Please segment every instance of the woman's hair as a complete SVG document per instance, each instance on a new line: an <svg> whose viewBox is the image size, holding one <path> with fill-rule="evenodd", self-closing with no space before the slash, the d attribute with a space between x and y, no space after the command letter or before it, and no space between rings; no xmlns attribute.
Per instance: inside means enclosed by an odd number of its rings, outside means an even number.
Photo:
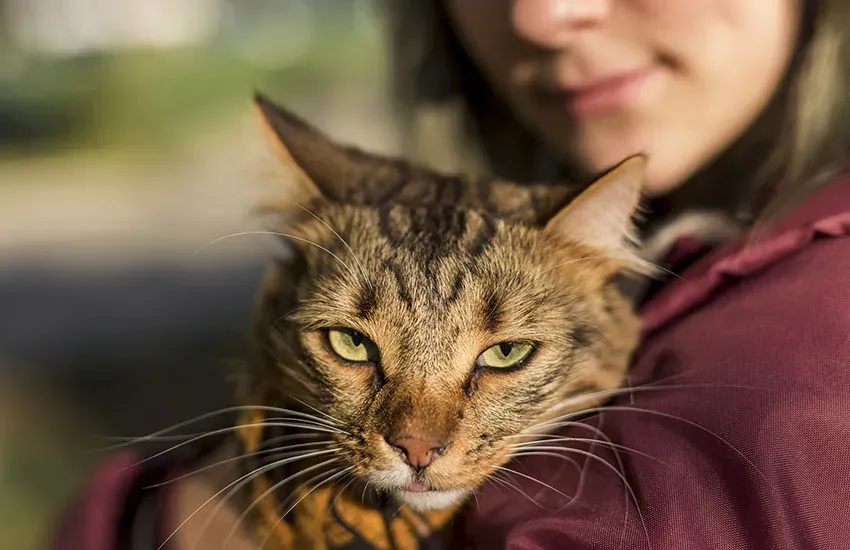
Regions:
<svg viewBox="0 0 850 550"><path fill-rule="evenodd" d="M674 193L688 196L689 206L717 206L749 217L755 215L767 221L776 219L845 167L850 153L850 3L845 0L802 0L803 11L797 47L782 85L757 121L722 154ZM484 158L489 170L500 176L521 180L539 177L538 163L542 146L513 116L502 100L493 93L461 45L446 14L443 0L389 0L386 5L390 43L392 93L402 121L410 122L423 107L458 107L463 114L464 134ZM722 188L706 180L735 182ZM568 173L578 167L564 166Z"/></svg>

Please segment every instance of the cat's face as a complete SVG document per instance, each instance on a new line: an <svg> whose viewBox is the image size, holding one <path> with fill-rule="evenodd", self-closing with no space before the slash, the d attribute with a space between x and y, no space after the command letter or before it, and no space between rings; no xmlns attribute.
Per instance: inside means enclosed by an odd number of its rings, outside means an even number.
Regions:
<svg viewBox="0 0 850 550"><path fill-rule="evenodd" d="M298 199L309 211L284 207L285 218L276 229L295 243L295 259L273 269L262 292L257 328L266 360L262 383L290 407L304 404L332 419L343 432L332 434L343 458L360 479L417 509L442 508L463 498L510 458L513 445L534 437L536 423L599 403L598 398L580 398L619 386L637 337L638 324L625 299L615 289L610 278L628 257L622 244L633 204L597 210L593 202L638 195L615 175L592 188L590 203L585 194L565 209L546 215L530 190L517 186L496 191L479 182L489 199L499 195L506 209L482 209L482 200L463 193L449 202L407 200L401 189L439 187L435 175L408 171L396 194L377 200L330 198L331 191L317 189L328 173L298 153L298 137L281 135L279 123L275 129L286 145L286 156L297 163L297 177L310 177L309 192ZM398 177L399 164L361 173L360 191L372 185L385 188ZM612 232L617 235L590 235L591 231ZM600 223L593 216L608 217Z"/></svg>

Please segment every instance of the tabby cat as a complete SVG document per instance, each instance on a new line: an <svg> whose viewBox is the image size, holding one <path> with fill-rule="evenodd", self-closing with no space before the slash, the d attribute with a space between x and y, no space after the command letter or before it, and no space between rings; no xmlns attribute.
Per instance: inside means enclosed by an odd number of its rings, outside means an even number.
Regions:
<svg viewBox="0 0 850 550"><path fill-rule="evenodd" d="M633 248L632 218L638 206L645 161L641 156L629 158L587 187L574 184L516 184L496 179L453 177L337 144L307 123L258 94L255 104L289 177L285 196L264 206L277 233L291 245L292 254L271 266L259 294L255 327L257 358L242 398L248 412L241 422L241 440L249 457L253 522L267 548L420 548L434 543L464 500L513 455L517 445L547 430L546 420L598 405L608 391L620 387L640 330L630 304L614 283L615 274L647 270ZM279 460L263 451L288 438L297 446L300 436L322 450L303 460Z"/></svg>

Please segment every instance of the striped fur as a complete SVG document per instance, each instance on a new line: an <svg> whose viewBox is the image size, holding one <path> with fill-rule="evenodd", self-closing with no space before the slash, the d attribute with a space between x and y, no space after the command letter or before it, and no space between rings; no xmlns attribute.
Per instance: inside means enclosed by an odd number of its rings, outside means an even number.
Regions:
<svg viewBox="0 0 850 550"><path fill-rule="evenodd" d="M567 398L619 387L638 339L639 325L630 305L613 284L614 274L632 267L627 238L639 197L639 178L632 173L640 161L612 172L578 197L581 185L526 185L442 175L396 160L384 159L335 144L295 116L258 97L257 105L294 181L290 195L265 205L275 230L289 236L294 256L271 267L259 296L255 328L258 358L246 399L253 403L303 408L302 403L342 422L349 435L333 434L346 465L354 466L358 479L420 510L445 506L444 500L413 497L402 489L414 476L388 441L411 433L447 443L445 451L420 475L439 494L465 496L510 458L506 439L547 418L599 404L595 397L572 407L558 408ZM346 365L337 360L325 341L324 329L341 326L354 329L369 337L380 349L380 362L372 366ZM536 352L524 366L500 371L475 367L475 359L484 349L504 341L533 342ZM606 231L604 243L622 242L620 251L602 247L592 237Z"/></svg>

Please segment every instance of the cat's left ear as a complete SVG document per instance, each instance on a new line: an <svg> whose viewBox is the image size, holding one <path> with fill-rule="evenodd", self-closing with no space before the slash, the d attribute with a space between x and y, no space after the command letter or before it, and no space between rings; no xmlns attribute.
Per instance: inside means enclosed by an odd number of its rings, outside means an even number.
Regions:
<svg viewBox="0 0 850 550"><path fill-rule="evenodd" d="M349 148L340 145L293 113L277 105L260 93L254 93L254 108L263 126L267 138L279 158L294 179L295 190L290 198L295 202L302 203L320 196L332 199L339 198L349 186L356 184L363 169L362 165Z"/></svg>
<svg viewBox="0 0 850 550"><path fill-rule="evenodd" d="M626 159L599 178L551 219L546 225L546 231L558 233L564 238L599 250L625 268L642 272L652 271L651 267L637 255L638 244L633 219L639 209L647 159L645 155L637 155Z"/></svg>

